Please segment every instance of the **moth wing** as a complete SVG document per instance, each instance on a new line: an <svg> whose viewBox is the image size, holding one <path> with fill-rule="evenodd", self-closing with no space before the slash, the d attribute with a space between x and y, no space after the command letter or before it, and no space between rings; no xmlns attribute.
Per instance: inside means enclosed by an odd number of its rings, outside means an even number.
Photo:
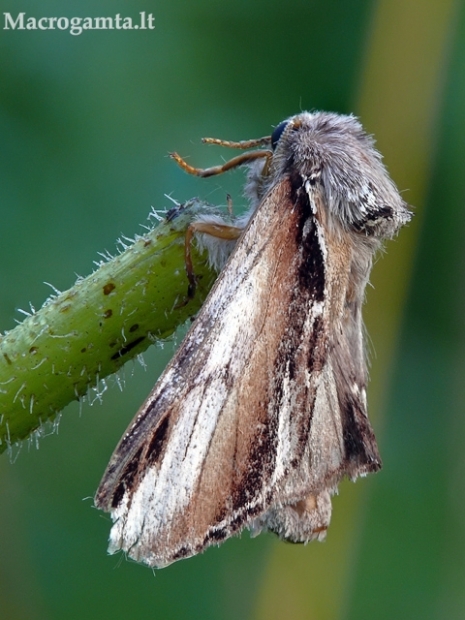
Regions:
<svg viewBox="0 0 465 620"><path fill-rule="evenodd" d="M380 466L374 439L364 446L362 427L350 430L363 450L348 454L344 416L340 412L341 396L331 363L331 331L328 326L333 310L327 302L329 261L322 228L314 214L316 207L305 192L295 189L287 176L277 183L263 200L181 346L116 448L96 496L96 506L111 512L114 523L110 537L110 553L122 549L135 559L159 567L196 553L247 527L260 529L266 527L291 540L306 541L326 530L331 512L329 494L344 474L355 476ZM366 419L362 402L358 408Z"/></svg>

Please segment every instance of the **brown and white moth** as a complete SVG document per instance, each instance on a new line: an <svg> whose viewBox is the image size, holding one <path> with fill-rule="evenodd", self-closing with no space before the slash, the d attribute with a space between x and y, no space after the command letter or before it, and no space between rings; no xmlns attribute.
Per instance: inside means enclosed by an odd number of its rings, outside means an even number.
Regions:
<svg viewBox="0 0 465 620"><path fill-rule="evenodd" d="M125 433L111 459L95 498L96 506L111 513L113 524L108 551L123 550L133 559L161 568L179 559L189 557L247 528L254 533L269 529L290 542L305 542L324 538L331 517L331 498L344 475L352 479L380 469L381 462L373 430L367 417L366 396L367 375L362 322L362 304L374 253L412 217L369 138L356 118L322 112L303 112L280 123L269 138L243 143L217 142L236 148L270 144L272 148L246 153L217 168L196 170L174 155L186 170L205 177L242 164L250 165L246 190L251 206L248 222L206 302L176 354ZM190 230L215 247L218 263L223 259L214 236L230 240L240 233L216 221L201 221Z"/></svg>

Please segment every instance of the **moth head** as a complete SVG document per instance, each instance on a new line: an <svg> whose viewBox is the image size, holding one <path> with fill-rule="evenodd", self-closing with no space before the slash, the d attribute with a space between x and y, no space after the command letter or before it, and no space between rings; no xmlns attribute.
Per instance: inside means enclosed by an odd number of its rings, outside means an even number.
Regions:
<svg viewBox="0 0 465 620"><path fill-rule="evenodd" d="M389 176L379 153L375 148L373 138L366 133L356 117L323 112L304 112L287 119L277 125L271 136L272 154L269 160L254 162L250 167L246 192L255 206L271 188L285 178L289 178L294 189L320 195L330 217L345 230L368 236L385 238L393 236L401 226L410 220L412 215Z"/></svg>

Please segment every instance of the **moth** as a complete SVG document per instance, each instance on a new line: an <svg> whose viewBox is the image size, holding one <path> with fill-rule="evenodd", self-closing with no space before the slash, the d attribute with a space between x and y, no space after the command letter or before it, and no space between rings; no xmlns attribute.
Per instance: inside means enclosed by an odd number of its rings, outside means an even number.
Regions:
<svg viewBox="0 0 465 620"><path fill-rule="evenodd" d="M244 153L221 166L204 170L192 168L175 153L174 158L189 172L207 177L241 165L249 166L246 189L251 208L241 225L234 228L216 220L195 222L189 231L209 248L235 243L235 248L181 346L129 426L113 454L96 495L95 506L111 513L113 523L108 552L125 551L131 558L156 568L193 555L248 528L254 534L267 530L290 542L301 543L324 538L331 518L331 498L343 476L354 480L382 467L375 436L367 416L366 390L367 374L361 309L374 255L385 239L392 238L412 215L390 179L372 140L355 117L323 112L302 112L280 123L269 137L247 142L207 141L240 148L268 147ZM186 244L186 261L191 293L196 284L188 249Z"/></svg>

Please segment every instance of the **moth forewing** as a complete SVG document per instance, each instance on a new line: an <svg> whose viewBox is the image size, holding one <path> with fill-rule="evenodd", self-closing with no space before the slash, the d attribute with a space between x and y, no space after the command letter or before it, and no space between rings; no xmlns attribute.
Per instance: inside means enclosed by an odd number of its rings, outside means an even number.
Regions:
<svg viewBox="0 0 465 620"><path fill-rule="evenodd" d="M259 421L267 400L268 353L280 341L280 331L275 332L274 317L267 308L278 287L282 290L287 262L286 257L293 258L292 250L286 247L287 238L280 235L286 211L279 215L278 207L282 202L283 187L278 186L253 219L225 269L215 285L184 342L122 439L112 458L96 497L97 506L114 512L118 519L112 531L112 542L134 555L136 548L147 545L146 536L157 535L161 548L154 563L158 566L173 560L182 547L188 547L190 556L205 545L208 534L218 541L220 528L230 527L232 532L244 526L248 516L238 511L247 494L242 495L244 469L250 460L250 453L260 436L266 434L266 419ZM126 532L138 530L132 526L140 519L141 531L128 541ZM276 278L275 251L281 259L280 280ZM255 517L257 499L252 492L249 503ZM264 227L269 231L267 236L257 234ZM154 445L157 453L155 460L152 453Z"/></svg>
<svg viewBox="0 0 465 620"><path fill-rule="evenodd" d="M380 238L391 236L410 217L370 141L355 118L323 113L303 113L280 124L271 138L274 154L261 163L253 156L234 159L251 163L247 191L256 210L183 343L117 446L96 496L96 506L113 513L110 552L122 549L135 559L159 567L195 554L247 527L254 533L266 528L295 543L323 538L330 521L331 497L343 475L353 478L381 467L376 441L366 414L366 367L363 345L361 307L374 251L380 246ZM210 170L231 168L229 164Z"/></svg>

